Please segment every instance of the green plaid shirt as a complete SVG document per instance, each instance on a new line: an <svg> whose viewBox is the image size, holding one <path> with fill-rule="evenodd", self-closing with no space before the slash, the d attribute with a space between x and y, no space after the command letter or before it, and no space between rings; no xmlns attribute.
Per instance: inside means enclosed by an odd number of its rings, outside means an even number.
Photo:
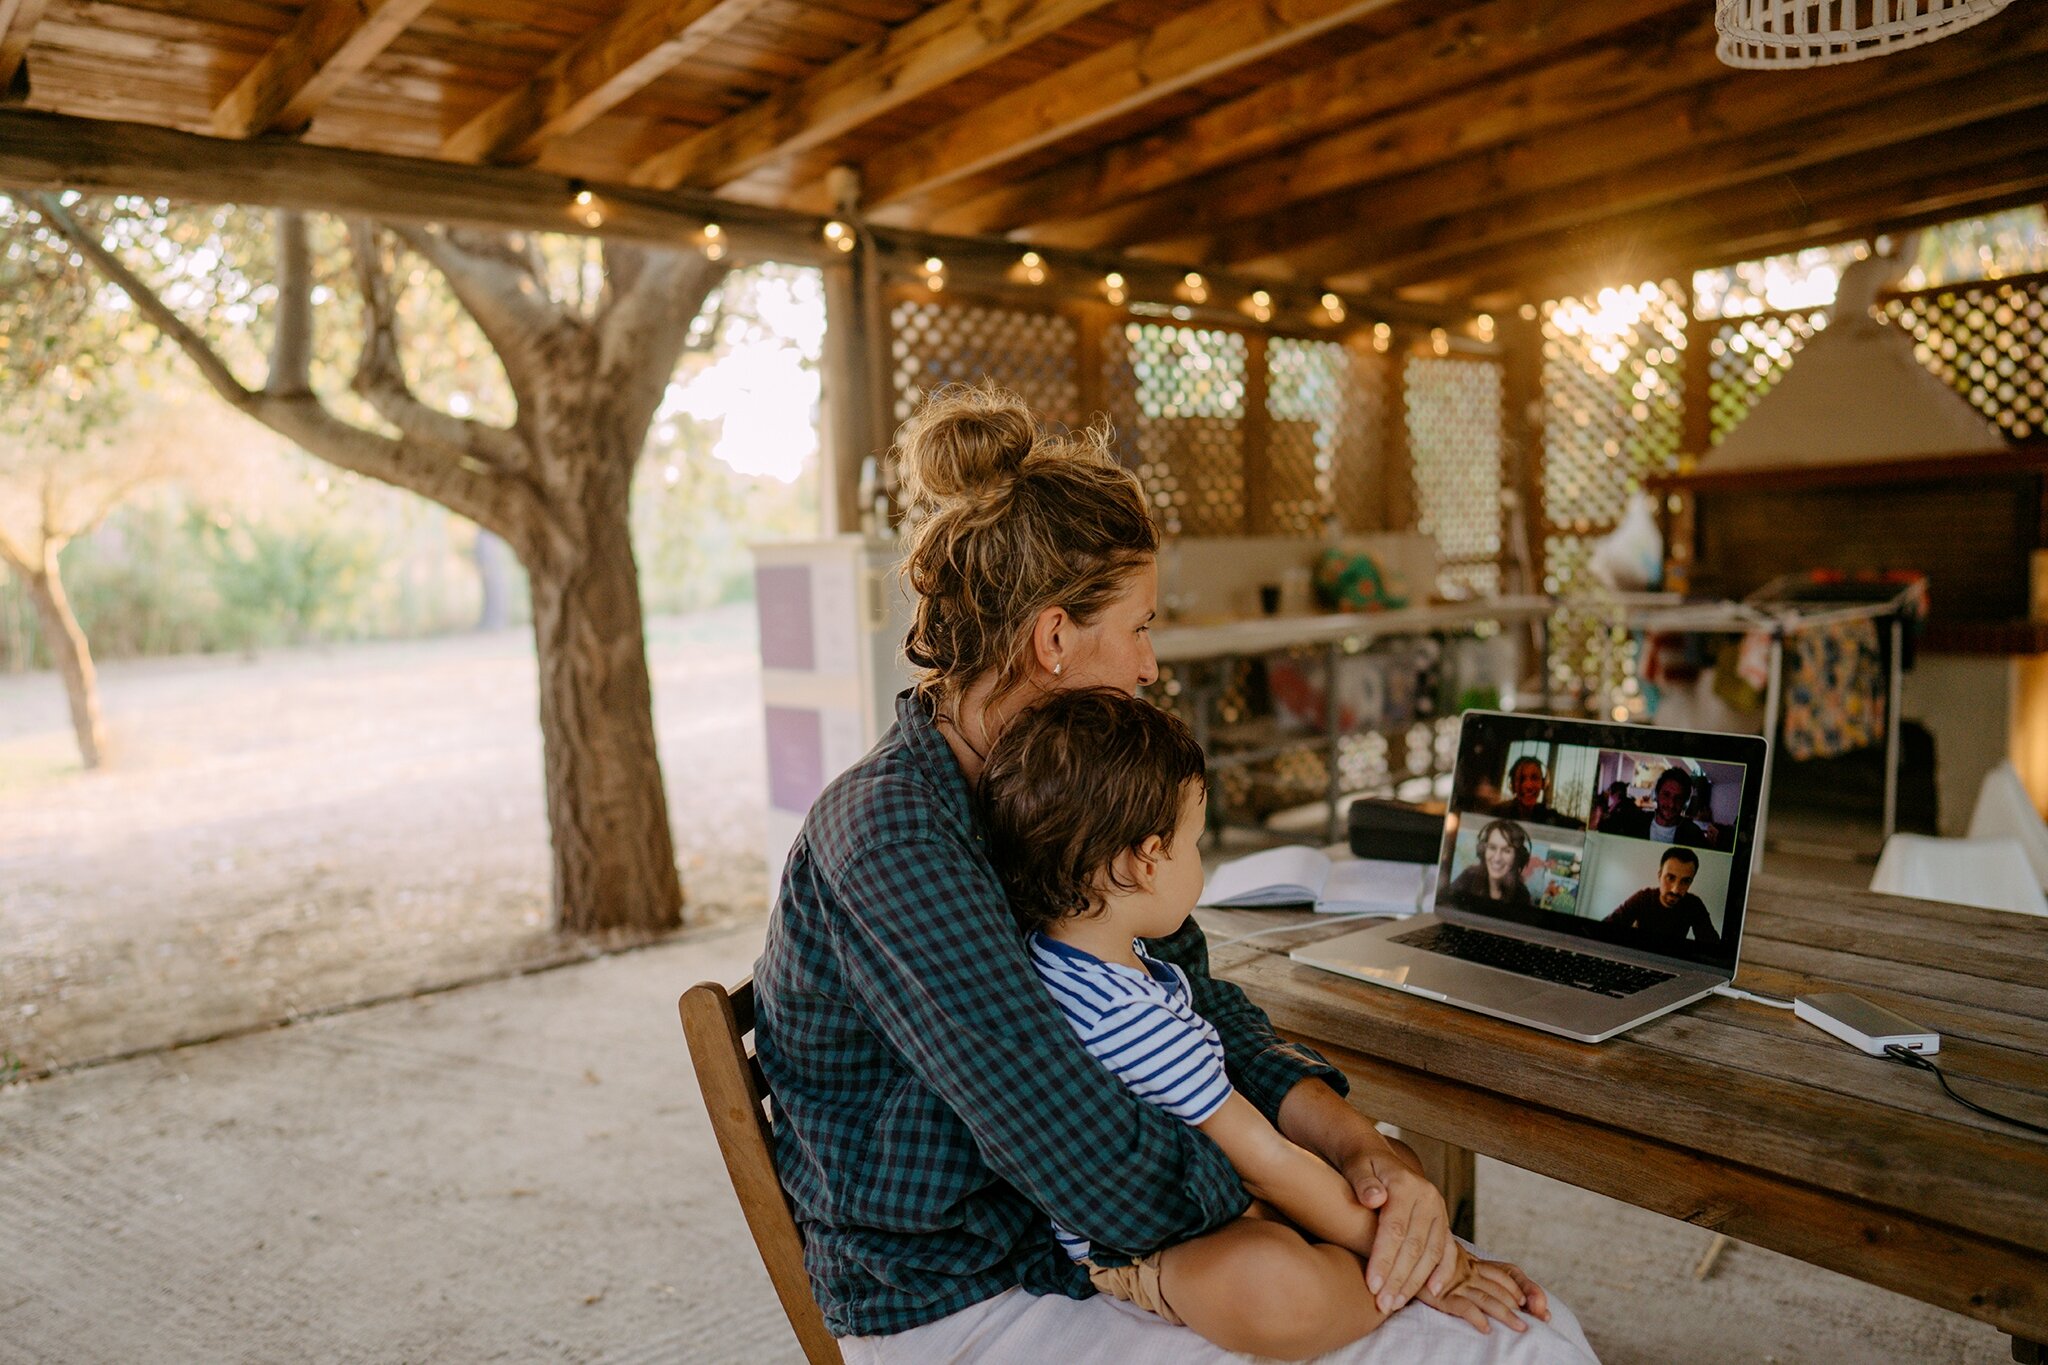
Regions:
<svg viewBox="0 0 2048 1365"><path fill-rule="evenodd" d="M1033 969L971 815L968 786L924 704L908 692L897 700L898 722L871 753L818 797L790 854L757 976L757 1051L774 1099L776 1164L804 1234L807 1271L830 1330L842 1336L906 1331L1021 1285L1032 1293L1087 1297L1093 1288L1052 1238L1049 1215L1114 1261L1197 1236L1244 1212L1249 1200L1228 1159L1194 1128L1137 1098L1083 1050ZM1239 990L1209 977L1205 937L1192 921L1170 939L1148 941L1148 951L1188 972L1196 1007L1221 1033L1231 1082L1270 1117L1295 1083L1315 1075L1342 1091L1344 1079L1310 1051L1281 1041Z"/></svg>

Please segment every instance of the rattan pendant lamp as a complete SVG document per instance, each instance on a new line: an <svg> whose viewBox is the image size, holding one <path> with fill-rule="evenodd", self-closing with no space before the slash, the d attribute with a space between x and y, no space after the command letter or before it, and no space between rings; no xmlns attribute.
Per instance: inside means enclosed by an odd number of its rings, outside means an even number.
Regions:
<svg viewBox="0 0 2048 1365"><path fill-rule="evenodd" d="M1717 52L1724 64L1742 68L1783 69L1839 64L1921 45L1963 30L2003 10L2011 0L1716 0Z"/></svg>

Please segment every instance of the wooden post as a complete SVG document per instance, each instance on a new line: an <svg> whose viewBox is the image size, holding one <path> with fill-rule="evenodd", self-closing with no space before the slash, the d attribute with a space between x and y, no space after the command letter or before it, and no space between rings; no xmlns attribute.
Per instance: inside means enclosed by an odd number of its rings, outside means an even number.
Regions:
<svg viewBox="0 0 2048 1365"><path fill-rule="evenodd" d="M1390 337L1386 358L1389 368L1385 392L1383 500L1384 528L1393 531L1414 531L1418 516L1406 406L1407 363L1412 334L1397 326ZM1433 591L1433 585L1411 585L1411 591Z"/></svg>
<svg viewBox="0 0 2048 1365"><path fill-rule="evenodd" d="M868 386L863 359L865 321L860 305L859 281L854 260L845 257L822 264L827 323L821 360L821 414L820 507L824 533L831 535L860 531L863 512L858 496L860 465L874 446L868 410Z"/></svg>
<svg viewBox="0 0 2048 1365"><path fill-rule="evenodd" d="M1719 320L1702 320L1693 316L1689 297L1681 401L1681 435L1678 473L1683 473L1709 450L1712 430L1711 348L1720 328ZM1665 588L1681 591L1689 590L1697 546L1693 496L1688 492L1674 496L1666 495L1659 510L1667 548Z"/></svg>
<svg viewBox="0 0 2048 1365"><path fill-rule="evenodd" d="M1518 311L1502 318L1497 325L1503 351L1503 447L1510 464L1504 472L1505 487L1513 494L1513 506L1504 498L1502 532L1504 556L1524 570L1522 583L1503 582L1503 590L1535 594L1545 592L1546 561L1544 535L1544 452L1543 351L1540 319L1524 319ZM1538 678L1540 691L1547 696L1550 668L1546 622L1532 622L1523 634L1527 662L1518 676Z"/></svg>
<svg viewBox="0 0 2048 1365"><path fill-rule="evenodd" d="M1243 416L1240 429L1242 438L1242 482L1243 516L1240 533L1249 536L1274 535L1270 449L1270 425L1268 414L1267 336L1260 332L1247 332L1246 378Z"/></svg>

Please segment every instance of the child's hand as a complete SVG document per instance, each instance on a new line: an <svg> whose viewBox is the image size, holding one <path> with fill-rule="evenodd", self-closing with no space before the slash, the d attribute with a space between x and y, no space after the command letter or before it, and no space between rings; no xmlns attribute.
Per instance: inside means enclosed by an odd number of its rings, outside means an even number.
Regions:
<svg viewBox="0 0 2048 1365"><path fill-rule="evenodd" d="M1457 1266L1449 1286L1440 1294L1424 1291L1416 1296L1419 1302L1467 1321L1483 1333L1490 1333L1489 1318L1496 1319L1518 1333L1527 1329L1516 1309L1548 1321L1547 1296L1519 1268L1505 1262L1479 1260L1458 1245Z"/></svg>

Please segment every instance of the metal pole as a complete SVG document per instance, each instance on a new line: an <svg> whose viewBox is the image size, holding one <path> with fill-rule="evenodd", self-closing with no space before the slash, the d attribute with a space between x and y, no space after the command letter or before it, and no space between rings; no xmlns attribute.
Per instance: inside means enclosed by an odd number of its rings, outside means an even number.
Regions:
<svg viewBox="0 0 2048 1365"><path fill-rule="evenodd" d="M1896 829L1900 758L1902 681L1903 668L1902 659L1903 620L1895 609L1890 619L1886 738L1886 759L1882 837L1887 842Z"/></svg>
<svg viewBox="0 0 2048 1365"><path fill-rule="evenodd" d="M1772 783L1772 771L1776 758L1777 734L1782 696L1782 673L1784 652L1783 626L1774 624L1772 628L1764 714L1763 733L1767 743L1765 767L1757 821L1755 862L1752 872L1761 871L1765 852L1765 837Z"/></svg>
<svg viewBox="0 0 2048 1365"><path fill-rule="evenodd" d="M1337 689L1338 665L1341 643L1333 640L1325 650L1325 687L1326 733L1328 742L1326 797L1328 805L1327 844L1338 843L1340 836L1340 818L1339 803L1341 796L1340 744L1341 722Z"/></svg>

